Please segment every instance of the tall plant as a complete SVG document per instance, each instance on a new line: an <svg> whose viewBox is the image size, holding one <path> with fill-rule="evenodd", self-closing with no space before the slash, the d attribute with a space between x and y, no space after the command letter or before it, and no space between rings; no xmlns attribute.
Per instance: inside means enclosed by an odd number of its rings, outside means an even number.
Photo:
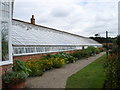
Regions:
<svg viewBox="0 0 120 90"><path fill-rule="evenodd" d="M13 69L12 67L13 71L17 72L15 71L22 71L25 72L29 77L29 72L31 72L31 70L30 69L26 67L25 63L19 60L14 60Z"/></svg>

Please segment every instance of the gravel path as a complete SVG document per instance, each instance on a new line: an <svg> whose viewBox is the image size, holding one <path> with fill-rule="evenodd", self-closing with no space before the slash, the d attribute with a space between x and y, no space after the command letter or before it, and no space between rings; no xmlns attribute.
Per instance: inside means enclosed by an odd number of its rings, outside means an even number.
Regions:
<svg viewBox="0 0 120 90"><path fill-rule="evenodd" d="M106 53L104 52L102 53L101 53L97 55L90 57L91 58L81 60L71 64L63 65L65 66L59 69L56 69L50 70L44 73L43 76L37 77L28 78L26 82L26 88L65 88L66 82L68 77L77 72L92 62L104 54Z"/></svg>

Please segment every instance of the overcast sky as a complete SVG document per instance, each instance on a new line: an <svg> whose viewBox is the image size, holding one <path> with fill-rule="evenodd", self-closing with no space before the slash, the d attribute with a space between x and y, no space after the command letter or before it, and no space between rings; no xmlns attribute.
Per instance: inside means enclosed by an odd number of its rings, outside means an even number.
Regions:
<svg viewBox="0 0 120 90"><path fill-rule="evenodd" d="M113 37L117 36L118 32L118 0L15 0L14 9L14 18L17 19L25 21L30 22L31 15L35 15L36 23L37 24L65 31L76 34L81 35L86 37L93 36L97 33L98 33L102 36L105 36L105 31L107 31L109 32L109 36Z"/></svg>

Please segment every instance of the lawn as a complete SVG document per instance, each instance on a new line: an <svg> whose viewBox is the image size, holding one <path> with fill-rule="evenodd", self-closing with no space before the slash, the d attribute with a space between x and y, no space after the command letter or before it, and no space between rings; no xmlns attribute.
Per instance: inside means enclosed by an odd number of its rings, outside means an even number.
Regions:
<svg viewBox="0 0 120 90"><path fill-rule="evenodd" d="M105 78L105 74L103 66L103 62L102 59L106 56L104 55L102 56L90 64L88 65L84 68L76 73L69 77L67 81L66 88L102 88L104 83Z"/></svg>

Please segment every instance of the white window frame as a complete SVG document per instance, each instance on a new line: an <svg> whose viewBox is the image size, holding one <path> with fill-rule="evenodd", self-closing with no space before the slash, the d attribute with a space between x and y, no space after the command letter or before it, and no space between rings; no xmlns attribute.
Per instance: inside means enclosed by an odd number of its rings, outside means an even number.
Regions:
<svg viewBox="0 0 120 90"><path fill-rule="evenodd" d="M3 61L2 60L2 41L1 38L2 40L2 35L1 31L0 32L0 39L1 37L0 42L0 66L11 64L13 64L12 51L12 39L11 32L12 34L11 30L12 32L11 26L12 28L12 2L10 5L9 11L10 10L9 16L10 15L8 20L9 22L9 29L8 36L9 34L8 38L10 39L8 41L9 45L8 43L9 51L9 60ZM6 21L7 19L3 17L2 16L2 15L0 15L0 30L1 30L1 24L2 21ZM0 5L1 10L0 11L1 12L2 10L2 5ZM1 14L3 13L0 13L0 14ZM0 2L0 4L1 4L1 3Z"/></svg>

